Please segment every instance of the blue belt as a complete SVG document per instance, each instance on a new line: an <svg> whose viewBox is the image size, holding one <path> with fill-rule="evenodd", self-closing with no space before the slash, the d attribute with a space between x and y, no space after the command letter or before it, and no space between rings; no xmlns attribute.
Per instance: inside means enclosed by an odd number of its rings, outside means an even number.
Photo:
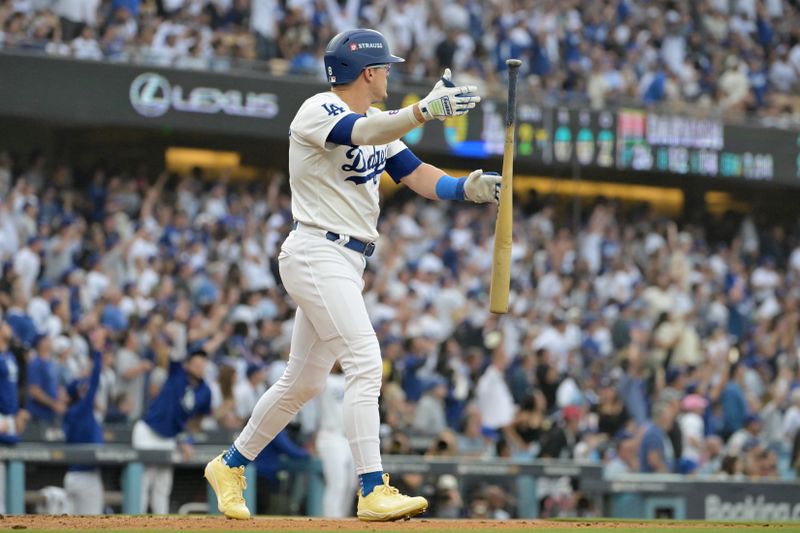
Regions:
<svg viewBox="0 0 800 533"><path fill-rule="evenodd" d="M343 243L339 242L342 237L341 235L327 230L325 237L330 241L334 242L363 255L367 257L372 256L375 250L375 243L371 242L367 243L357 239L351 238ZM298 221L294 221L292 225L293 230L297 229L299 224Z"/></svg>

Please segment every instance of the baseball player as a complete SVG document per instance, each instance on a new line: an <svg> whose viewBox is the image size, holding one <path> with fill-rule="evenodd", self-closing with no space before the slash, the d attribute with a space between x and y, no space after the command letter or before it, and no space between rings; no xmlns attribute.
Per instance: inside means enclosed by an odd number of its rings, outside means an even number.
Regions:
<svg viewBox="0 0 800 533"><path fill-rule="evenodd" d="M500 178L478 170L463 178L450 177L438 168L423 163L398 139L427 121L465 114L480 101L473 86L452 86L449 69L426 97L412 105L385 113L370 105L386 99L390 66L404 60L391 54L384 36L374 30L357 29L337 34L326 47L324 62L331 89L305 100L290 126L289 171L294 225L279 254L280 273L286 289L297 304L289 361L282 377L260 398L247 425L229 450L209 463L204 474L217 494L219 510L229 518L247 519L250 515L243 501L244 469L290 420L301 407L323 389L334 362L339 361L344 373L343 423L361 486L358 497L357 518L367 521L391 521L423 513L429 504L424 498L405 496L389 484L389 476L383 473L380 452L378 399L381 385L382 363L379 344L362 298L363 270L376 245L379 208L379 179L384 171L428 199L497 202Z"/></svg>
<svg viewBox="0 0 800 533"><path fill-rule="evenodd" d="M173 348L170 354L169 374L157 397L150 405L144 417L134 424L132 440L134 449L149 450L164 450L173 451L178 448L178 435L185 431L188 420L197 415L206 415L211 413L211 390L203 379L207 361L207 353L197 350L187 356L186 343L186 326L177 322L172 322L166 326L171 338ZM150 503L153 514L167 514L174 473L172 466L147 466L144 470L142 485L141 513L146 513ZM185 456L190 452L188 442L183 442L182 449Z"/></svg>
<svg viewBox="0 0 800 533"><path fill-rule="evenodd" d="M315 441L315 446L322 464L325 481L325 489L323 499L323 513L324 517L339 518L345 517L350 514L353 501L353 494L356 489L355 469L343 423L343 403L346 386L345 376L340 372L337 364L335 369L327 378L325 387L319 397L319 428Z"/></svg>
<svg viewBox="0 0 800 533"><path fill-rule="evenodd" d="M93 364L91 375L88 379L80 379L71 381L67 388L70 404L64 416L63 425L65 440L68 444L100 444L104 442L102 430L94 414L95 398L98 390L103 365L102 360L107 335L103 328L99 328L90 334ZM64 479L64 488L70 501L70 513L80 515L97 515L104 513L104 490L100 469L95 465L70 465Z"/></svg>

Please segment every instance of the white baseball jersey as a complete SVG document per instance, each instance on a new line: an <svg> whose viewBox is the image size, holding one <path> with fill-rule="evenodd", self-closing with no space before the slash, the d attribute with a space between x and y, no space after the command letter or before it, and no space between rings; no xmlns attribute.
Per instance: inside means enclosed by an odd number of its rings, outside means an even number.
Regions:
<svg viewBox="0 0 800 533"><path fill-rule="evenodd" d="M352 112L346 103L332 91L317 94L306 100L299 110L290 126L289 172L292 197L292 213L294 218L302 223L370 242L378 239L377 224L379 213L379 180L386 166L387 159L405 150L407 146L401 141L397 140L385 145L346 146L326 142L329 134L338 121ZM367 116L381 111L376 108L369 108Z"/></svg>

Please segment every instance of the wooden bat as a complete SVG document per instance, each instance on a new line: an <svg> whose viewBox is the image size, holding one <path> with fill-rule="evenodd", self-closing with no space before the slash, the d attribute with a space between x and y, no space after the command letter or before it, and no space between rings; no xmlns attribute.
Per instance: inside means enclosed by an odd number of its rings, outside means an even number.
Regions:
<svg viewBox="0 0 800 533"><path fill-rule="evenodd" d="M509 301L512 240L513 208L513 193L512 189L514 148L515 143L516 91L518 72L522 62L516 59L508 59L506 63L508 67L508 92L503 161L500 196L496 222L490 293L490 312L498 314L504 314L508 312Z"/></svg>

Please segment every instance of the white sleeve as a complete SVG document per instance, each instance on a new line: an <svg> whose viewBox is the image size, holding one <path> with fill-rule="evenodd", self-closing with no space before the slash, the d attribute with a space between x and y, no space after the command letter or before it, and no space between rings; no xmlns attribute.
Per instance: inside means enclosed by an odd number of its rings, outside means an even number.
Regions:
<svg viewBox="0 0 800 533"><path fill-rule="evenodd" d="M352 143L357 146L366 145L380 145L389 144L399 139L407 133L422 124L414 117L413 104L399 110L370 112L367 117L357 120L352 126Z"/></svg>
<svg viewBox="0 0 800 533"><path fill-rule="evenodd" d="M328 150L335 145L326 142L331 131L340 120L353 114L344 102L332 93L323 93L313 96L303 104L292 122L290 129L290 136L298 138L310 144Z"/></svg>
<svg viewBox="0 0 800 533"><path fill-rule="evenodd" d="M387 159L393 157L403 151L407 149L407 145L402 141L398 139L389 143L387 147L387 151L386 155Z"/></svg>
<svg viewBox="0 0 800 533"><path fill-rule="evenodd" d="M176 362L184 361L187 356L187 329L186 325L176 322L172 322L166 325L173 340L173 347L170 353L170 360Z"/></svg>

